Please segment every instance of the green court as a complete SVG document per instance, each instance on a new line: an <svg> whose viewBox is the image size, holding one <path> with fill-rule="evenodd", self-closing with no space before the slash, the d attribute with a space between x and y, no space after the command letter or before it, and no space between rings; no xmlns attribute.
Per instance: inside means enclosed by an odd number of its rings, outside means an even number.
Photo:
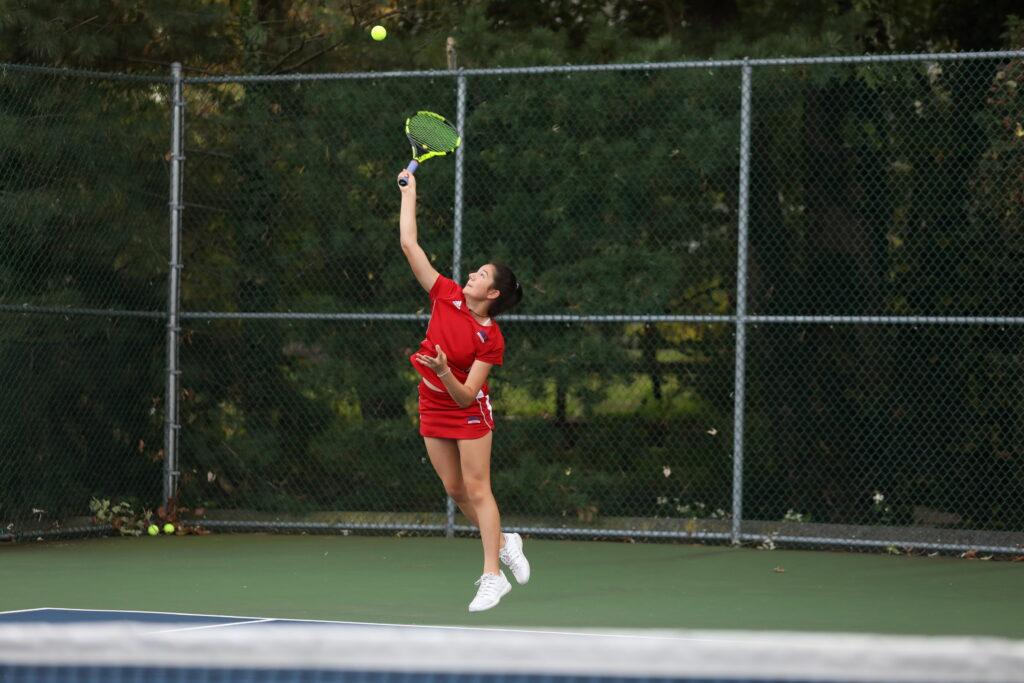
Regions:
<svg viewBox="0 0 1024 683"><path fill-rule="evenodd" d="M385 537L228 534L222 535L145 538L108 538L22 543L0 547L0 611L53 607L99 610L131 610L420 625L462 625L517 627L718 629L1024 637L1024 563L932 557L775 550L665 544L644 544L527 539L526 550L535 571L529 585L515 587L496 609L472 615L466 612L480 568L480 544L476 538Z"/></svg>

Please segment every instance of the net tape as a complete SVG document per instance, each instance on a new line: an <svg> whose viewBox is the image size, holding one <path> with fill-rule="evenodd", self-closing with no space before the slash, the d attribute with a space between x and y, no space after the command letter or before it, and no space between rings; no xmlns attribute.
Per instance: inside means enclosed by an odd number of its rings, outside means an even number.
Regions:
<svg viewBox="0 0 1024 683"><path fill-rule="evenodd" d="M90 675L107 668L221 671L305 671L364 672L364 678L396 675L407 681L463 680L466 675L493 681L552 680L608 678L650 681L654 680L911 682L1024 681L1024 642L993 638L710 631L556 631L438 627L408 627L294 623L246 624L221 629L191 625L121 623L98 625L0 625L0 671L0 680L14 679L10 671L57 669L64 673L80 669ZM281 675L280 680L306 680Z"/></svg>

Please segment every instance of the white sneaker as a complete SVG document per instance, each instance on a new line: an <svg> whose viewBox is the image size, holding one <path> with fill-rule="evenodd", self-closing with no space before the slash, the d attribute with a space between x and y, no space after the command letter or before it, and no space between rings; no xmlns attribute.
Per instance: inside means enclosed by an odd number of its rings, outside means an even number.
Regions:
<svg viewBox="0 0 1024 683"><path fill-rule="evenodd" d="M479 587L475 597L469 606L469 612L475 612L487 610L496 606L504 595L511 591L511 585L502 573L495 574L484 573L475 583Z"/></svg>
<svg viewBox="0 0 1024 683"><path fill-rule="evenodd" d="M530 578L530 565L523 552L523 541L518 533L504 533L505 544L499 553L499 558L506 566L510 568L518 584L522 585L527 583Z"/></svg>

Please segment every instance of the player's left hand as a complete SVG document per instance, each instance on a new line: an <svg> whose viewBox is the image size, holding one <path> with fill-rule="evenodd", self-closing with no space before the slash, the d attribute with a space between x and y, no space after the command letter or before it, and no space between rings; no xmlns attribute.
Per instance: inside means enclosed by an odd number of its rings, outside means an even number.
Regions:
<svg viewBox="0 0 1024 683"><path fill-rule="evenodd" d="M446 356L439 345L434 345L438 356L432 357L419 353L416 354L415 359L420 363L432 369L438 374L443 374L448 368Z"/></svg>

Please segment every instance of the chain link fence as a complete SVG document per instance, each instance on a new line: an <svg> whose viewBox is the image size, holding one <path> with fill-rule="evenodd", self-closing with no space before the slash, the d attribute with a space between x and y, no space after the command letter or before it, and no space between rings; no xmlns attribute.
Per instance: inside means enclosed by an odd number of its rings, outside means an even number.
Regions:
<svg viewBox="0 0 1024 683"><path fill-rule="evenodd" d="M506 526L538 534L603 537L698 538L741 542L1017 551L1024 540L1024 404L1020 386L1024 250L1020 218L1024 107L1018 94L1024 53L1002 53L297 76L133 80L11 67L3 74L1 182L5 196L2 266L3 359L15 386L0 411L4 431L0 517L14 529L75 517L92 496L152 506L170 492L188 508L203 507L208 528L470 532L445 499L417 432L416 374L407 361L427 325L428 303L398 249L396 173L407 161L399 124L415 109L436 109L458 122L464 142L455 160L431 160L419 173L419 239L438 270L457 279L488 261L507 262L525 285L524 304L503 318L507 365L492 372L497 427L492 480ZM177 258L166 228L169 181ZM180 262L180 292L167 291ZM175 100L184 125L171 127Z"/></svg>
<svg viewBox="0 0 1024 683"><path fill-rule="evenodd" d="M158 501L163 443L160 407L164 366L163 349L167 278L167 187L164 151L169 140L164 79L127 79L46 69L5 67L0 70L0 297L0 372L4 385L0 397L0 518L7 534L28 526L46 528L89 511L90 497L105 492L128 494L147 501Z"/></svg>

